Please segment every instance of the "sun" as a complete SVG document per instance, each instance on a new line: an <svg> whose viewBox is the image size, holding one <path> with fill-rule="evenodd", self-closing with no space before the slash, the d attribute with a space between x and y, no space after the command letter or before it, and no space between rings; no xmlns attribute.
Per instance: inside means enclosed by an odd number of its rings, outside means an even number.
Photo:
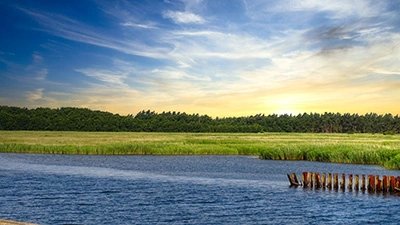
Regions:
<svg viewBox="0 0 400 225"><path fill-rule="evenodd" d="M273 104L274 113L279 114L277 115L282 115L286 114L290 115L290 114L294 115L300 113L298 101L293 97L288 96L288 97L281 98L274 100L272 106Z"/></svg>

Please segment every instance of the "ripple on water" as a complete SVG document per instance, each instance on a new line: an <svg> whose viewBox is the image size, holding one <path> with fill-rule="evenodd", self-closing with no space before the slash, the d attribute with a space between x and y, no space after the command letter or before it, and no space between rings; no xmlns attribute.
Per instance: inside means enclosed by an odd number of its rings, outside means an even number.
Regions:
<svg viewBox="0 0 400 225"><path fill-rule="evenodd" d="M374 195L353 191L314 190L299 188L289 188L286 174L293 172L300 173L304 171L368 173L394 175L397 171L382 171L380 167L353 165L339 165L331 164L304 162L265 161L250 157L230 156L206 156L166 157L128 156L123 157L107 156L53 156L0 154L0 213L4 217L20 221L31 221L42 224L266 224L344 224L383 223L390 224L400 219L400 215L397 211L400 205L399 196L383 195Z"/></svg>

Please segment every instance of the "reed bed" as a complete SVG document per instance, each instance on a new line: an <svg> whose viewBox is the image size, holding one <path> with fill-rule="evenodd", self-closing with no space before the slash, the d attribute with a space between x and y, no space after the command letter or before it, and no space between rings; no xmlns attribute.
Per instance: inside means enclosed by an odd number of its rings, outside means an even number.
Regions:
<svg viewBox="0 0 400 225"><path fill-rule="evenodd" d="M400 169L400 135L364 134L326 134L292 133L229 134L219 133L141 133L119 132L57 132L35 131L0 131L0 152L9 153L63 154L135 155L251 155L258 156L262 159L281 160L303 160L342 163L369 164L381 165L388 169Z"/></svg>

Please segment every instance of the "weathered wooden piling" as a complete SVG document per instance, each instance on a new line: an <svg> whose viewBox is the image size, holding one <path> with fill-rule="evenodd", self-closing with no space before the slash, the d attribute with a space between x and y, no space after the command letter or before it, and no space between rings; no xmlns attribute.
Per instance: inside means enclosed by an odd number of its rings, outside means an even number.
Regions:
<svg viewBox="0 0 400 225"><path fill-rule="evenodd" d="M315 178L314 176L315 180L315 188L321 188L322 187L321 182L320 175L317 171L315 174Z"/></svg>
<svg viewBox="0 0 400 225"><path fill-rule="evenodd" d="M304 172L302 173L303 187L308 187L309 185L309 183L308 172Z"/></svg>
<svg viewBox="0 0 400 225"><path fill-rule="evenodd" d="M328 178L327 187L328 189L332 189L332 174L330 173L328 173Z"/></svg>
<svg viewBox="0 0 400 225"><path fill-rule="evenodd" d="M345 190L345 174L343 173L341 177L341 179L340 186L341 190Z"/></svg>
<svg viewBox="0 0 400 225"><path fill-rule="evenodd" d="M356 175L355 178L356 176L354 183L354 190L358 191L360 187L360 177L357 173Z"/></svg>
<svg viewBox="0 0 400 225"><path fill-rule="evenodd" d="M366 190L366 178L365 174L362 174L362 181L361 190L364 191Z"/></svg>
<svg viewBox="0 0 400 225"><path fill-rule="evenodd" d="M333 189L338 190L339 186L338 185L338 174L336 173L334 174Z"/></svg>
<svg viewBox="0 0 400 225"><path fill-rule="evenodd" d="M353 176L351 173L348 178L349 178L348 189L351 190L353 189Z"/></svg>
<svg viewBox="0 0 400 225"><path fill-rule="evenodd" d="M372 175L368 175L368 191L373 192L375 192L375 177Z"/></svg>
<svg viewBox="0 0 400 225"><path fill-rule="evenodd" d="M326 173L322 173L322 179L319 172L302 172L302 182L299 181L295 173L287 174L287 176L290 182L291 186L303 186L304 188L319 189L321 188L330 190L332 188L335 190L342 190L343 192L347 189L350 191L356 190L357 191L360 189L364 191L368 189L368 193L374 193L378 194L383 193L395 193L400 196L400 176L389 176L383 175L381 180L379 175L368 175L362 174L361 185L359 180L360 176L357 174L354 175L355 177L353 184L353 174L348 174L347 185L346 189L346 174L342 173L340 183L338 173L334 173L332 177L332 173L328 173L328 177L327 178Z"/></svg>
<svg viewBox="0 0 400 225"><path fill-rule="evenodd" d="M301 184L300 183L298 179L296 174L294 173L292 173L292 176L294 180L297 184Z"/></svg>
<svg viewBox="0 0 400 225"><path fill-rule="evenodd" d="M398 175L395 179L395 183L394 187L395 191L400 191L400 178Z"/></svg>
<svg viewBox="0 0 400 225"><path fill-rule="evenodd" d="M287 176L291 186L294 186L295 181L294 180L292 176L293 175L287 174Z"/></svg>
<svg viewBox="0 0 400 225"><path fill-rule="evenodd" d="M394 186L395 188L395 177L394 176L390 176L389 187L389 191L391 192L395 191Z"/></svg>
<svg viewBox="0 0 400 225"><path fill-rule="evenodd" d="M388 192L388 177L385 175L383 175L382 182L382 189L384 190L381 190L385 193Z"/></svg>
<svg viewBox="0 0 400 225"><path fill-rule="evenodd" d="M287 174L288 178L290 182L290 185L293 186L301 186L300 182L299 182L296 174L294 173L290 174Z"/></svg>
<svg viewBox="0 0 400 225"><path fill-rule="evenodd" d="M375 186L376 192L381 192L382 190L382 182L379 178L379 175L376 175L375 178L375 182L376 188Z"/></svg>

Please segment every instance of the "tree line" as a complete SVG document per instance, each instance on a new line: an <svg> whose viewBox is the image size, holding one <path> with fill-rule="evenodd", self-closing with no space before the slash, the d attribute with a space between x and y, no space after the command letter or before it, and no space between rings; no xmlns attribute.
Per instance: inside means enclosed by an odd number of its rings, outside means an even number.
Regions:
<svg viewBox="0 0 400 225"><path fill-rule="evenodd" d="M400 133L400 116L389 114L379 115L375 113L368 113L364 115L345 113L346 114L326 112L322 114L316 113L305 113L296 115L288 114L281 115L273 114L268 115L260 114L243 117L233 117L213 118L207 115L191 114L176 112L166 112L158 113L153 111L147 110L140 111L135 115L130 114L125 116L97 110L92 110L85 108L65 107L53 109L49 108L39 108L31 109L18 107L4 106L0 106L0 130L31 130L54 131L88 131L139 132L213 132L242 133L273 132L346 133L374 133L395 134Z"/></svg>

